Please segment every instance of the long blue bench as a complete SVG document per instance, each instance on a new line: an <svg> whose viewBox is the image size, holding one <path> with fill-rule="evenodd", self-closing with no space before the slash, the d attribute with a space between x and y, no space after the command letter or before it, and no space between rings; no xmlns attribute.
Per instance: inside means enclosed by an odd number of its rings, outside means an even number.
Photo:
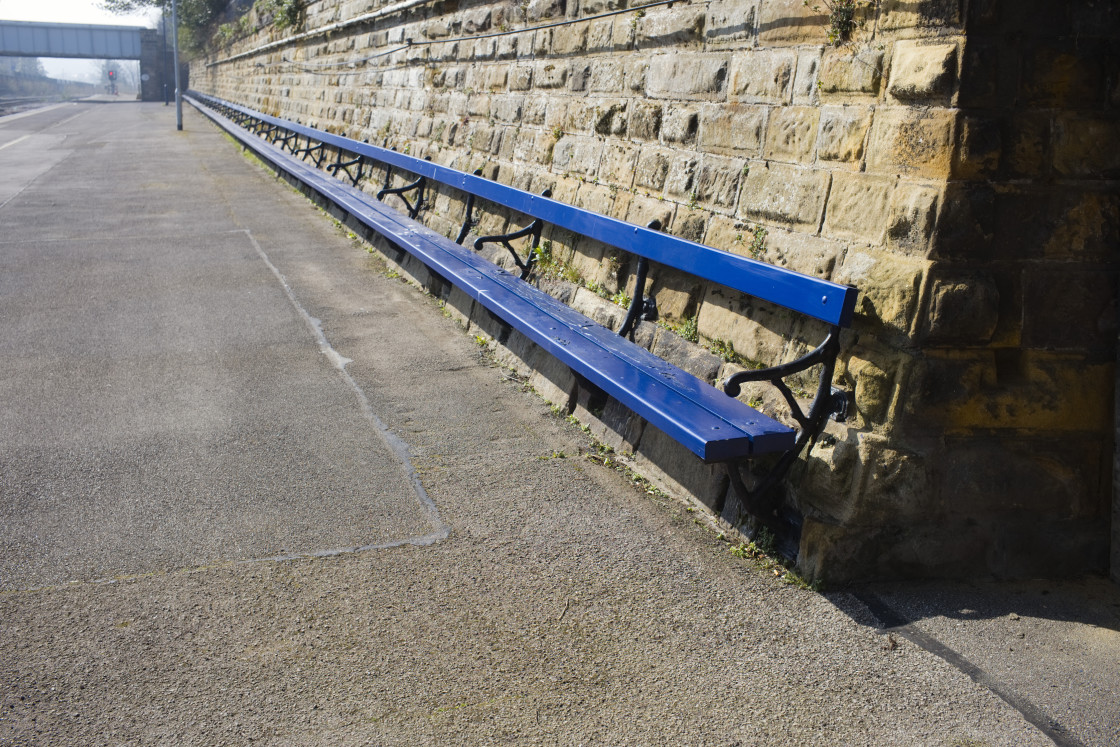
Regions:
<svg viewBox="0 0 1120 747"><path fill-rule="evenodd" d="M186 99L262 159L336 205L399 249L405 251L570 368L587 385L611 396L708 463L726 463L732 486L746 508L764 518L775 506L767 497L805 446L818 436L828 417L844 418L848 395L831 387L841 329L850 325L858 290L722 251L582 209L414 157L291 122L192 91ZM727 379L722 392L627 339L646 305L643 283L651 260L828 323L830 331L823 343L801 359L771 368L744 371ZM530 227L510 235L480 237L475 244L492 241L508 244L516 236L532 234L533 247L540 238L540 225L546 222L638 256L635 294L620 334L614 333L525 281L532 274L534 254L518 259L519 276L497 266L461 244L471 226L472 206L476 197L536 219ZM467 194L466 218L456 241L442 235L415 220L426 204L425 192L435 182ZM768 381L779 389L799 427L795 430L761 413L736 398L747 381ZM806 414L783 379L820 363L822 372L815 398ZM781 455L765 477L748 489L740 470L742 461L769 454ZM385 182L376 199L356 186L376 167L385 169ZM415 180L397 189L391 186L392 169L415 176ZM393 194L401 198L407 208L407 216L380 200Z"/></svg>

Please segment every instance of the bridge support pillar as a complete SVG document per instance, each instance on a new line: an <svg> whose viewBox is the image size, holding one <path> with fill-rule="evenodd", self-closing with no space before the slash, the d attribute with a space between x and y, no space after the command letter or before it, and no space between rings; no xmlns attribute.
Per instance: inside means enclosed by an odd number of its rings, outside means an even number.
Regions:
<svg viewBox="0 0 1120 747"><path fill-rule="evenodd" d="M166 83L168 100L174 100L174 66L171 45L165 41L158 30L144 29L141 33L140 75L141 83L140 99L144 101L165 101L164 85ZM188 66L184 65L181 70L184 91L187 87Z"/></svg>

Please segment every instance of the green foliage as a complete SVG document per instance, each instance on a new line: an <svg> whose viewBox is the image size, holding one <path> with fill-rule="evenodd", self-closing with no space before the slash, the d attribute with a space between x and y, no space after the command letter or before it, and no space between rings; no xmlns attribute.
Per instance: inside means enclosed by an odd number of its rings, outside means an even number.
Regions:
<svg viewBox="0 0 1120 747"><path fill-rule="evenodd" d="M631 298L625 291L621 289L613 295L610 299L615 304L624 308L629 308L632 302Z"/></svg>
<svg viewBox="0 0 1120 747"><path fill-rule="evenodd" d="M813 0L804 0L804 6L816 11L821 10L822 4L828 11L829 19L828 40L830 44L837 46L850 39L851 33L857 28L862 26L862 21L857 21L856 14L858 10L871 7L876 0L822 0L818 3Z"/></svg>
<svg viewBox="0 0 1120 747"><path fill-rule="evenodd" d="M748 229L749 243L746 247L748 255L753 259L760 259L763 253L765 246L765 240L768 234L768 230L764 227L760 225L756 225L753 229ZM738 244L743 244L747 238L743 233L737 233L734 240Z"/></svg>
<svg viewBox="0 0 1120 747"><path fill-rule="evenodd" d="M774 557L775 551L775 540L774 535L764 527L759 529L753 541L730 547L730 551L733 556L746 560L753 561L759 569L769 572L782 582L800 589L817 592L822 591L822 585L818 582L809 583L784 562Z"/></svg>
<svg viewBox="0 0 1120 747"><path fill-rule="evenodd" d="M281 30L289 28L298 27L302 21L303 4L302 0L258 0L254 6L261 17L270 17L272 25L276 28Z"/></svg>
<svg viewBox="0 0 1120 747"><path fill-rule="evenodd" d="M697 343L699 339L697 324L697 317L686 317L678 322L671 322L664 319L658 320L657 324L664 329L667 329L677 334L687 341Z"/></svg>
<svg viewBox="0 0 1120 747"><path fill-rule="evenodd" d="M718 338L714 338L709 342L708 349L726 362L738 363L743 358L735 350L732 342Z"/></svg>
<svg viewBox="0 0 1120 747"><path fill-rule="evenodd" d="M694 316L684 318L676 329L677 332L681 337L690 342L698 342L699 338L698 331L698 317Z"/></svg>

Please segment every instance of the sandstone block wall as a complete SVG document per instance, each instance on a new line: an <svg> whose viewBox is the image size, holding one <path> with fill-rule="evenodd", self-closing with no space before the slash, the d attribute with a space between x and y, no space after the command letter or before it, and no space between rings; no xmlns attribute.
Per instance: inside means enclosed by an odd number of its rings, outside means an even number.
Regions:
<svg viewBox="0 0 1120 747"><path fill-rule="evenodd" d="M805 517L800 564L807 574L838 580L868 576L1055 573L1105 567L1110 530L1118 233L1118 12L1111 3L984 0L883 0L861 11L861 24L841 46L828 44L828 17L796 0L715 0L627 10L626 0L530 0L523 2L320 0L307 6L303 28L280 32L254 17L255 33L191 67L194 88L258 109L509 183L639 224L658 218L671 233L861 289L855 328L846 334L836 383L854 392L853 419L834 425L791 474L786 501ZM638 334L654 352L711 381L740 368L791 361L823 339L826 329L779 309L656 267L650 276L662 321ZM527 353L515 357L557 399L622 448L631 448L652 475L718 509L728 486L719 472L699 464L614 404L587 406L570 379ZM541 284L599 321L618 327L620 308L610 302L633 288L634 262L611 249L556 231L545 234L551 273ZM453 236L464 212L459 194L442 194L423 219ZM780 416L780 398L758 385L743 396ZM518 217L489 210L477 230L495 232Z"/></svg>

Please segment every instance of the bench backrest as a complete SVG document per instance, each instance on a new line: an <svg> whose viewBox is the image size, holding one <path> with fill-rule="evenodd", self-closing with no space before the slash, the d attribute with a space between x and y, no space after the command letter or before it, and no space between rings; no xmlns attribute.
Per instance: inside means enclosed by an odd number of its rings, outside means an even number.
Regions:
<svg viewBox="0 0 1120 747"><path fill-rule="evenodd" d="M192 96L209 100L257 119L341 150L401 169L507 207L527 215L617 248L834 325L850 326L858 293L857 289L740 256L580 208L438 164L384 148L301 125L191 91Z"/></svg>

